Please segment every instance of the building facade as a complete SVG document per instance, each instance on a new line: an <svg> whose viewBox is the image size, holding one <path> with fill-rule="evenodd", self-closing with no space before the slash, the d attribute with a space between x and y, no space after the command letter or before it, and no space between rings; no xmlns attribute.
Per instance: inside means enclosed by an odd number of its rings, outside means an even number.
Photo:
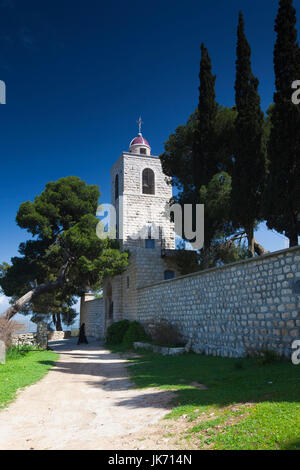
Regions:
<svg viewBox="0 0 300 470"><path fill-rule="evenodd" d="M130 264L127 270L122 274L106 280L103 287L103 299L95 299L91 294L87 294L81 301L80 321L85 323L87 335L103 339L107 328L111 323L124 319L137 320L137 289L163 280L176 277L178 273L174 259L175 243L174 224L170 221L169 202L172 196L172 187L169 180L163 172L160 160L157 156L151 155L151 147L140 131L137 136L130 142L129 151L122 153L111 169L111 202L116 212L116 234L122 250L130 250Z"/></svg>

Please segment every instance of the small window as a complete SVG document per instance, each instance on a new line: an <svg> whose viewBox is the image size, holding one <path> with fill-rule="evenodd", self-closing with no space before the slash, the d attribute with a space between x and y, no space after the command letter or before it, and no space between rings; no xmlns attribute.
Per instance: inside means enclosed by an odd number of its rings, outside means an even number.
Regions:
<svg viewBox="0 0 300 470"><path fill-rule="evenodd" d="M174 279L175 277L175 272L171 270L166 270L164 273L164 279L167 280Z"/></svg>
<svg viewBox="0 0 300 470"><path fill-rule="evenodd" d="M146 149L144 148L140 148L140 154L142 154L146 155Z"/></svg>
<svg viewBox="0 0 300 470"><path fill-rule="evenodd" d="M120 176L116 175L115 180L115 199L116 201L119 197L119 177Z"/></svg>
<svg viewBox="0 0 300 470"><path fill-rule="evenodd" d="M128 275L127 277L127 289L129 289L130 285L130 279Z"/></svg>
<svg viewBox="0 0 300 470"><path fill-rule="evenodd" d="M155 240L153 239L146 239L145 242L145 247L148 249L154 249L155 247Z"/></svg>
<svg viewBox="0 0 300 470"><path fill-rule="evenodd" d="M142 177L142 190L143 194L155 195L155 177L154 173L152 169L147 168L143 170Z"/></svg>

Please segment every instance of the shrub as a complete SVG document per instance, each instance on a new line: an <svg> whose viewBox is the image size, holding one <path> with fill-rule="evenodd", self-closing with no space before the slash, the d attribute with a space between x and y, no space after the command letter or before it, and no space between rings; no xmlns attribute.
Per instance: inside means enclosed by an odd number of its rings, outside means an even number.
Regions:
<svg viewBox="0 0 300 470"><path fill-rule="evenodd" d="M138 342L149 341L150 339L147 335L142 325L136 321L132 322L130 325L124 336L123 341L123 345L125 346L132 347L134 342Z"/></svg>
<svg viewBox="0 0 300 470"><path fill-rule="evenodd" d="M21 349L14 345L12 345L7 349L6 354L6 359L9 360L14 360L19 359L25 356L26 354L34 349L32 346L28 345L23 345Z"/></svg>
<svg viewBox="0 0 300 470"><path fill-rule="evenodd" d="M123 320L112 324L107 330L106 337L106 343L112 345L117 345L122 343L124 336L130 325L130 322L127 320Z"/></svg>
<svg viewBox="0 0 300 470"><path fill-rule="evenodd" d="M264 349L256 351L251 351L249 352L249 356L253 358L258 365L262 366L272 364L277 362L281 360L281 358L277 352L272 350Z"/></svg>
<svg viewBox="0 0 300 470"><path fill-rule="evenodd" d="M24 330L24 326L23 324L13 320L7 320L4 315L0 316L0 341L4 342L7 349L11 344L13 335L19 333Z"/></svg>
<svg viewBox="0 0 300 470"><path fill-rule="evenodd" d="M152 338L155 343L161 346L171 347L182 346L183 340L177 326L170 323L164 319L160 319L149 325L149 330Z"/></svg>

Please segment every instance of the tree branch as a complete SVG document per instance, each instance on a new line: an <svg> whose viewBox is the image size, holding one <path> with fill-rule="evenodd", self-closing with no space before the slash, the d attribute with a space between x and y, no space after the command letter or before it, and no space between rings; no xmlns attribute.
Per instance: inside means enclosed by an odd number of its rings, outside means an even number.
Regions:
<svg viewBox="0 0 300 470"><path fill-rule="evenodd" d="M66 276L68 268L72 260L68 259L62 267L60 277L55 281L39 285L27 293L19 299L10 307L6 310L3 314L8 321L26 304L30 302L35 298L42 294L50 292L57 289L67 283Z"/></svg>
<svg viewBox="0 0 300 470"><path fill-rule="evenodd" d="M258 243L256 239L254 239L254 248L256 253L260 256L270 253L270 251L266 250L262 245Z"/></svg>

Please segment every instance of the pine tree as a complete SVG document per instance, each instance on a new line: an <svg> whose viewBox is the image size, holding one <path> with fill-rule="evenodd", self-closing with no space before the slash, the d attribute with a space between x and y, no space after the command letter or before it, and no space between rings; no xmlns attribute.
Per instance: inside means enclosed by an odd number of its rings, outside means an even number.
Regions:
<svg viewBox="0 0 300 470"><path fill-rule="evenodd" d="M216 102L215 87L216 76L212 74L212 66L208 51L203 43L201 46L201 57L199 79L200 79L199 96L199 100L197 116L197 124L194 135L193 149L192 153L193 157L193 169L194 185L197 195L201 186L208 184L211 179L218 171L214 155L214 126L218 110L218 106Z"/></svg>
<svg viewBox="0 0 300 470"><path fill-rule="evenodd" d="M284 234L290 239L290 246L298 246L298 235L300 235L300 106L292 103L292 83L296 80L300 80L300 50L297 42L296 15L292 0L280 0L278 14L275 25L277 36L274 52L274 65L276 81L276 91L274 95L274 105L271 115L271 129L268 152L270 162L268 182L265 200L265 215L268 227Z"/></svg>
<svg viewBox="0 0 300 470"><path fill-rule="evenodd" d="M266 166L266 155L264 143L264 132L263 128L264 122L264 116L260 106L260 98L258 92L259 81L253 74L251 68L251 50L245 34L244 22L242 12L239 16L237 50L236 73L235 91L236 93L236 106L238 113L236 121L236 144L235 159L232 183L232 213L233 221L244 228L247 235L248 243L248 249L252 256L255 256L254 241L254 230L256 223L260 216L262 197L264 186Z"/></svg>
<svg viewBox="0 0 300 470"><path fill-rule="evenodd" d="M0 264L0 287L5 295L13 298L12 305L3 313L8 320L25 307L29 308L33 312L37 311L39 300L42 306L48 294L48 305L54 306L60 298L62 308L69 305L70 297L83 295L87 288L99 291L105 277L122 273L128 266L128 252L120 252L117 240L98 238L96 231L99 221L95 215L97 210L100 193L97 186L87 184L78 177L69 176L47 184L43 192L35 198L33 202L28 201L21 204L16 217L17 224L31 234L32 238L20 244L19 251L20 256L12 257L11 264Z"/></svg>

